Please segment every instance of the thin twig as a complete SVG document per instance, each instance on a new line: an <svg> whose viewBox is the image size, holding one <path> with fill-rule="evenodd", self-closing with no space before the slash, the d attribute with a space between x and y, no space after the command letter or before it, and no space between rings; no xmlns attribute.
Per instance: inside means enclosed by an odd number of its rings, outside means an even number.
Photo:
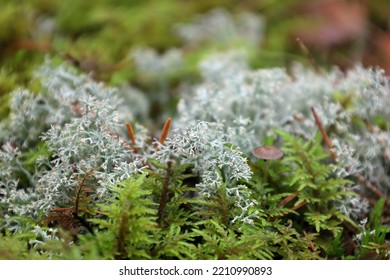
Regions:
<svg viewBox="0 0 390 280"><path fill-rule="evenodd" d="M329 152L334 161L337 162L337 156L334 152L333 149L333 145L329 138L325 129L314 107L311 107L311 110L313 114L316 124L318 127L325 143L329 150Z"/></svg>
<svg viewBox="0 0 390 280"><path fill-rule="evenodd" d="M296 40L300 48L305 55L309 61L311 65L317 74L322 75L324 74L322 70L320 68L310 52L303 42L300 38L296 38Z"/></svg>
<svg viewBox="0 0 390 280"><path fill-rule="evenodd" d="M79 204L81 193L82 190L85 185L84 184L87 179L89 175L89 171L83 178L79 184L79 185L76 192L75 203L75 210L74 212L76 216L78 216Z"/></svg>
<svg viewBox="0 0 390 280"><path fill-rule="evenodd" d="M128 209L122 209L122 213L121 214L119 231L117 241L117 249L119 254L119 258L121 259L125 257L126 251L125 237L127 233L127 221L128 221L127 217L125 213Z"/></svg>
<svg viewBox="0 0 390 280"><path fill-rule="evenodd" d="M367 188L377 195L377 196L381 198L384 197L384 194L374 185L370 182L363 176L359 173L355 173L354 176L357 180L363 184Z"/></svg>
<svg viewBox="0 0 390 280"><path fill-rule="evenodd" d="M325 130L319 117L314 108L315 107L311 107L312 112L315 119L316 124L318 127L321 133L325 143L327 146L329 150L331 156L337 164L337 156L334 152L332 148L333 148L333 146L327 134L326 130ZM379 188L374 185L370 182L362 175L358 172L354 173L353 176L365 186L379 197L384 197L384 195L379 189ZM349 166L345 166L346 170L349 170Z"/></svg>
<svg viewBox="0 0 390 280"><path fill-rule="evenodd" d="M310 240L308 240L309 246L313 252L317 253L317 251L312 241ZM307 237L307 234L305 230L303 232L305 237Z"/></svg>
<svg viewBox="0 0 390 280"><path fill-rule="evenodd" d="M307 201L304 201L299 204L291 208L292 211L295 211L307 204ZM284 214L281 214L277 216L270 218L271 223L272 222L284 216L285 214L286 216L286 213L282 213ZM284 200L280 203L279 202L278 208L279 206ZM299 194L298 192L297 194Z"/></svg>
<svg viewBox="0 0 390 280"><path fill-rule="evenodd" d="M299 204L291 208L291 210L295 211L307 204L307 201L304 201Z"/></svg>
<svg viewBox="0 0 390 280"><path fill-rule="evenodd" d="M293 199L300 193L298 192L294 192L294 193L282 200L277 206L279 208L285 205Z"/></svg>
<svg viewBox="0 0 390 280"><path fill-rule="evenodd" d="M382 223L385 224L390 223L390 216L389 216L382 218Z"/></svg>
<svg viewBox="0 0 390 280"><path fill-rule="evenodd" d="M172 172L172 162L168 160L166 171L166 176L164 179L160 197L158 210L157 217L158 215L157 221L158 225L162 226L164 216L165 212L165 207L167 202L169 191L169 185L171 181L173 175Z"/></svg>
<svg viewBox="0 0 390 280"><path fill-rule="evenodd" d="M376 138L381 144L384 148L384 154L387 160L390 162L390 151L386 145L385 141L384 140L379 133L378 128L374 126L366 120L364 121L368 129L373 133Z"/></svg>
<svg viewBox="0 0 390 280"><path fill-rule="evenodd" d="M78 216L79 204L80 198L82 191L85 192L85 188L84 187L86 186L85 182L89 179L94 172L100 168L100 166L96 167L95 167L89 170L82 179L78 186L77 191L76 189L75 206L75 215Z"/></svg>
<svg viewBox="0 0 390 280"><path fill-rule="evenodd" d="M161 145L163 145L167 137L171 124L172 119L170 118L168 118L168 119L165 123L160 136L159 141Z"/></svg>
<svg viewBox="0 0 390 280"><path fill-rule="evenodd" d="M126 125L127 132L129 137L132 142L132 147L135 153L137 153L136 142L136 140L134 132L132 127L130 123L126 122L125 127Z"/></svg>

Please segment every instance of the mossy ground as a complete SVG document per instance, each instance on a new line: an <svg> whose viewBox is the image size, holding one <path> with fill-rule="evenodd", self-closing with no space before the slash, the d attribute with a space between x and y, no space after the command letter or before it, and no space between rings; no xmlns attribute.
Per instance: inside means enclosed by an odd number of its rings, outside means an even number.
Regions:
<svg viewBox="0 0 390 280"><path fill-rule="evenodd" d="M303 0L287 1L272 0L262 1L233 1L219 0L197 1L164 0L154 1L99 0L95 2L75 0L42 0L22 1L0 0L0 116L4 121L8 116L11 97L14 90L22 87L38 93L42 86L33 79L34 70L49 56L57 64L70 63L81 73L87 73L95 80L117 88L131 84L145 92L150 100L150 109L138 120L149 127L151 136L158 134L167 116L175 115L178 98L177 92L184 82L193 83L201 79L197 71L199 61L210 53L240 48L246 51L253 69L279 66L288 68L293 61L300 61L309 68L313 66L294 38L301 37L321 68L326 70L335 65L346 69L358 62L368 66L377 64L390 72L390 52L383 46L388 44L387 15L383 12L390 9L390 4L386 0L366 1L361 6L347 3L318 6ZM388 194L374 195L367 198L371 204L370 212L358 222L351 219L337 209L337 201L353 195L343 187L357 178L340 179L332 175L332 158L322 135L318 133L315 141L308 141L280 132L279 137L284 139L280 147L288 156L279 161L266 162L247 157L254 178L247 185L257 206L247 214L256 216L252 223L244 224L232 223L233 218L239 215L236 202L226 195L227 185L221 185L212 196L198 197L195 186L199 179L188 166L173 166L152 161L148 163L152 171L110 187L113 197L106 205L94 205L89 196L90 185L96 183L86 175L80 181L73 201L37 222L24 217L13 217L24 225L26 232L15 232L11 229L3 229L0 241L0 259L279 259L390 259L389 237L390 207ZM252 45L240 40L224 41L213 40L187 45L173 33L175 24L193 22L196 16L221 6L236 17L246 11L262 16L265 22L263 37L259 45ZM183 51L183 67L161 79L158 75L150 75L137 71L135 63L130 54L140 47L154 49L161 54L174 47ZM42 142L20 156L24 170L33 173L38 156L51 156L46 146ZM384 130L389 129L389 121L378 116L374 124ZM350 11L347 17L333 18L328 14L335 10ZM325 32L335 30L337 39ZM321 40L314 34L323 32ZM18 179L28 181L22 173ZM271 138L264 142L275 143L275 139ZM349 102L340 97L340 104ZM351 24L360 28L351 30Z"/></svg>

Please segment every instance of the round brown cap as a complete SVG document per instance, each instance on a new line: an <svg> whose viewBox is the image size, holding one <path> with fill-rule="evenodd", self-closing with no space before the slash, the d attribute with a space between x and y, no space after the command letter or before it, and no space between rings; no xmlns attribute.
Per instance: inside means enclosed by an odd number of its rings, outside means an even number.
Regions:
<svg viewBox="0 0 390 280"><path fill-rule="evenodd" d="M273 146L258 146L252 150L252 154L256 157L262 159L268 160L273 159L278 159L282 157L283 157L284 153L279 149Z"/></svg>

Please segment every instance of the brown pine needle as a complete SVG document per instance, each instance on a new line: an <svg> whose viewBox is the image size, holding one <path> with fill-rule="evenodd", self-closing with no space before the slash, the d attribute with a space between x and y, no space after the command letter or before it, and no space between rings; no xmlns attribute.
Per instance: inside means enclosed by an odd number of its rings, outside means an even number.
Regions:
<svg viewBox="0 0 390 280"><path fill-rule="evenodd" d="M330 140L325 129L324 128L322 123L317 113L314 108L315 107L311 107L311 110L313 114L316 124L318 127L326 145L328 148L331 156L336 163L337 161L337 156L333 151L333 145Z"/></svg>
<svg viewBox="0 0 390 280"><path fill-rule="evenodd" d="M381 137L380 132L377 127L376 127L370 123L366 120L364 121L368 129L373 133L376 138L384 148L384 154L387 160L390 161L390 150L386 147L386 143L385 143L383 138Z"/></svg>
<svg viewBox="0 0 390 280"><path fill-rule="evenodd" d="M315 107L311 107L312 112L315 119L316 124L318 127L321 133L325 143L329 150L331 156L336 163L337 161L337 155L332 151L333 146L325 130L319 117L314 108ZM353 174L353 175L357 180L374 193L379 197L383 197L384 195L379 189L379 188L374 185L367 180L364 176L357 172L357 173ZM349 168L348 166L344 167L348 170Z"/></svg>
<svg viewBox="0 0 390 280"><path fill-rule="evenodd" d="M357 174L354 174L354 177L367 188L370 190L379 197L381 198L385 196L384 195L383 192L380 191L378 187L377 187L367 180L364 176L359 173L355 173Z"/></svg>
<svg viewBox="0 0 390 280"><path fill-rule="evenodd" d="M324 74L322 70L320 68L310 52L303 42L300 38L296 38L296 40L300 48L307 58L315 71L317 74L322 75Z"/></svg>
<svg viewBox="0 0 390 280"><path fill-rule="evenodd" d="M126 122L125 127L126 125L127 132L129 137L132 142L133 146L136 146L136 141L134 132L132 126L131 127L130 123Z"/></svg>
<svg viewBox="0 0 390 280"><path fill-rule="evenodd" d="M291 208L291 210L295 211L307 204L307 201L304 201L299 204Z"/></svg>
<svg viewBox="0 0 390 280"><path fill-rule="evenodd" d="M171 120L172 122L171 118L167 118L169 119L166 121L160 136L159 141L161 145L163 145L166 139L171 125Z"/></svg>
<svg viewBox="0 0 390 280"><path fill-rule="evenodd" d="M284 199L279 203L277 207L279 208L285 205L293 199L300 193L298 192L294 192L294 193Z"/></svg>
<svg viewBox="0 0 390 280"><path fill-rule="evenodd" d="M300 203L291 208L292 211L295 211L304 206L307 204L307 201L304 201ZM282 214L274 217L271 217L269 221L272 222L284 216L285 215L287 214L285 213ZM283 201L280 204L279 202L278 208L279 206Z"/></svg>
<svg viewBox="0 0 390 280"><path fill-rule="evenodd" d="M310 240L308 240L309 247L310 247L313 252L317 253L317 251L312 241ZM307 237L307 234L305 230L303 232L305 237Z"/></svg>

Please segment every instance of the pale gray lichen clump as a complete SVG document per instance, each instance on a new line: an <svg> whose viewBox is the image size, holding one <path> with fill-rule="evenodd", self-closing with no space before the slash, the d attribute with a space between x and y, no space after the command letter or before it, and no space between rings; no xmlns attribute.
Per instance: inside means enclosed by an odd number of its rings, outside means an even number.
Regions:
<svg viewBox="0 0 390 280"><path fill-rule="evenodd" d="M190 124L195 125L199 120L224 124L224 132L229 138L232 144L237 145L246 155L256 146L263 145L266 138L275 136L274 129L280 129L311 140L318 131L310 108L315 107L325 128L331 131L330 135L339 164L335 166L335 174L346 178L359 172L386 194L390 191L389 159L390 137L389 128L381 129L374 127L370 130L363 129L354 123L354 119L359 118L365 120L368 124L375 123L375 118L390 119L390 89L389 80L381 69L366 68L358 65L344 74L336 68L327 73L319 74L298 64L294 66L289 73L282 68L250 70L243 53L230 51L211 56L201 63L200 68L203 79L201 83L183 91L178 106L178 116L175 123L178 127L184 127ZM350 103L343 107L337 99L350 99ZM352 211L357 204L352 202Z"/></svg>
<svg viewBox="0 0 390 280"><path fill-rule="evenodd" d="M379 128L374 125L376 118L390 119L390 88L388 79L381 70L357 66L346 73L334 69L325 74L318 74L297 64L289 72L282 68L251 70L246 60L245 52L231 51L211 56L200 63L202 82L186 88L181 94L173 124L176 128L164 144L155 149L147 130L141 124L135 123L137 142L140 153L136 154L130 149L123 125L126 120L133 121L135 116L147 116L142 110L149 110L148 103L139 90L108 88L85 75L79 75L62 65L55 67L48 62L37 71L37 77L41 78L42 92L32 93L26 90L18 90L13 95L9 119L0 123L0 189L1 211L4 216L20 215L35 218L41 213L71 202L80 179L94 169L92 178L94 191L93 199L100 200L107 196L107 185L128 179L134 173L143 172L147 159L153 158L163 162L173 160L178 164L189 164L200 180L196 186L201 194L212 195L220 185L225 184L227 193L242 211L232 219L251 223L254 213L248 210L255 204L245 183L251 179L252 173L247 163L247 158L254 147L263 145L266 140L275 137L274 129L279 129L311 140L318 131L311 112L311 106L315 108L325 128L329 130L334 151L338 158L338 164L334 164L334 175L347 177L358 173L377 186L386 195L390 189L389 161L390 136L389 127ZM43 144L51 155L51 159L44 153L36 161L35 166L27 168L22 162L23 155L39 143ZM339 204L346 214L354 216L368 207L357 198ZM182 62L178 52L167 55L169 61L176 60L178 68ZM353 122L357 118L364 120L370 129L364 129ZM337 99L347 98L349 103L343 106ZM350 190L359 190L360 185L350 185ZM19 180L20 174L25 178L23 182ZM134 98L126 96L134 92ZM155 54L149 53L152 61Z"/></svg>
<svg viewBox="0 0 390 280"><path fill-rule="evenodd" d="M70 202L74 197L76 188L81 178L93 169L93 176L96 199L102 198L105 193L107 184L113 183L127 179L133 173L142 171L141 159L129 152L128 145L124 140L119 127L121 115L118 110L119 106L123 104L115 89L106 87L101 83L97 83L87 76L78 74L63 65L56 67L48 62L37 71L37 76L41 78L42 92L37 94L22 90L16 91L13 95L9 119L0 123L1 128L0 139L2 146L0 153L0 187L1 211L8 216L14 215L35 218L41 213L46 213L54 207L58 207ZM52 156L52 160L43 155L37 159L34 167L26 168L21 161L22 154L43 141ZM28 182L22 182L17 179L21 172Z"/></svg>

